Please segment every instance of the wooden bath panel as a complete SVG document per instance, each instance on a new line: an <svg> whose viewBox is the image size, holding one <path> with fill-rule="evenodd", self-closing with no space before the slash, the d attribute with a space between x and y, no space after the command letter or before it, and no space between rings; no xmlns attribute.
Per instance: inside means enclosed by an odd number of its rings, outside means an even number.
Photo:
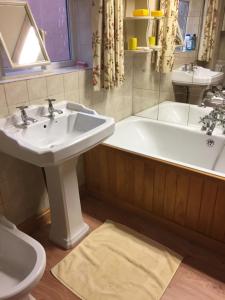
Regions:
<svg viewBox="0 0 225 300"><path fill-rule="evenodd" d="M190 229L219 241L225 242L225 180L221 177L219 177L170 163L138 155L104 145L101 145L84 154L87 191L90 195L96 197L100 200L113 202L116 205L127 204L179 225L185 228Z"/></svg>

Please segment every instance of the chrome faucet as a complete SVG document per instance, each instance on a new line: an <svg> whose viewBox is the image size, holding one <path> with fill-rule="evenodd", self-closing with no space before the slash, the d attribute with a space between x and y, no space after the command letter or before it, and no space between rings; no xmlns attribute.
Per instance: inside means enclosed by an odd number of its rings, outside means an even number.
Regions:
<svg viewBox="0 0 225 300"><path fill-rule="evenodd" d="M216 126L217 125L221 125L223 129L223 134L225 134L225 107L222 105L215 107L210 113L202 118L201 118L199 123L201 123L203 124L201 129L202 131L206 131L206 134L211 136Z"/></svg>
<svg viewBox="0 0 225 300"><path fill-rule="evenodd" d="M30 124L30 122L34 123L38 121L37 120L33 118L28 116L25 110L25 109L29 107L27 106L19 106L15 108L18 108L20 110L21 114L21 118L23 122L23 125L26 126Z"/></svg>
<svg viewBox="0 0 225 300"><path fill-rule="evenodd" d="M53 99L49 99L45 100L48 101L48 108L49 116L50 118L54 118L54 113L62 114L63 112L62 110L56 109L54 108L52 102L54 102L57 100Z"/></svg>
<svg viewBox="0 0 225 300"><path fill-rule="evenodd" d="M183 66L183 71L189 71L194 72L194 71L197 67L197 65L193 62L194 63L186 64Z"/></svg>
<svg viewBox="0 0 225 300"><path fill-rule="evenodd" d="M204 91L202 103L199 105L204 107L208 106L211 107L224 106L225 104L225 88L224 90L223 86L212 86Z"/></svg>

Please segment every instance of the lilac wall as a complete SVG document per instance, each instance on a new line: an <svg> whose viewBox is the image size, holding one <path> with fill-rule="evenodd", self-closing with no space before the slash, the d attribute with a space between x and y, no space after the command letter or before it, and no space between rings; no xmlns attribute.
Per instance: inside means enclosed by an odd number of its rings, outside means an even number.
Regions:
<svg viewBox="0 0 225 300"><path fill-rule="evenodd" d="M62 61L70 59L69 45L68 30L67 18L66 5L66 0L28 0L33 14L37 24L39 28L43 29L47 32L46 41L46 47L51 60L52 61Z"/></svg>

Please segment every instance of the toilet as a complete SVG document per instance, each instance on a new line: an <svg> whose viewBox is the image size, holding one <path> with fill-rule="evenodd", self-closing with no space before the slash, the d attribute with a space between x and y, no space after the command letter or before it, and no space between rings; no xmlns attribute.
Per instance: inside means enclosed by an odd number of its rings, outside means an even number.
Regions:
<svg viewBox="0 0 225 300"><path fill-rule="evenodd" d="M4 216L0 216L0 300L32 300L36 299L29 293L40 280L44 272L46 264L46 256L44 248L35 240L19 230L18 230L16 226L7 220Z"/></svg>

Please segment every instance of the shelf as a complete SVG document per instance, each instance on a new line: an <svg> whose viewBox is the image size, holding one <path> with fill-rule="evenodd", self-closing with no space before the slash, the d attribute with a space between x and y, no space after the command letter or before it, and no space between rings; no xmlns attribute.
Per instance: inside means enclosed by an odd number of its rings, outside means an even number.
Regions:
<svg viewBox="0 0 225 300"><path fill-rule="evenodd" d="M151 53L155 51L160 51L161 49L161 47L157 48L150 48L147 50L148 49L144 50L125 50L125 53L141 53L139 54L143 53L141 54L146 53Z"/></svg>
<svg viewBox="0 0 225 300"><path fill-rule="evenodd" d="M150 53L154 51L151 49L147 50L124 50L126 54L127 53Z"/></svg>
<svg viewBox="0 0 225 300"><path fill-rule="evenodd" d="M139 16L141 17L137 16L132 16L130 17L124 17L124 20L159 20L165 18L163 17L159 17L145 16Z"/></svg>

